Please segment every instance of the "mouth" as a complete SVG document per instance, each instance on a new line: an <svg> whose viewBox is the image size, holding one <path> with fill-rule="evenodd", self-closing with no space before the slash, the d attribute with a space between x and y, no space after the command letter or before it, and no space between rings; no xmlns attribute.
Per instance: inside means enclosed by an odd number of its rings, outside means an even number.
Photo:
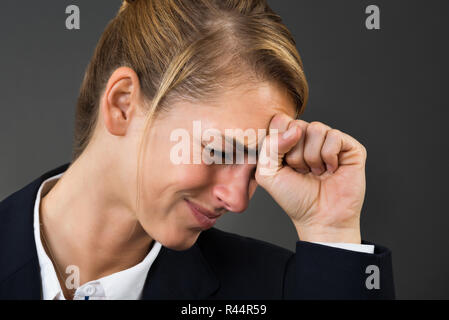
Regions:
<svg viewBox="0 0 449 320"><path fill-rule="evenodd" d="M184 199L184 200L190 209L192 214L197 221L200 225L202 229L207 229L211 228L215 224L217 220L221 215L208 210L204 208L199 205L192 202L186 199Z"/></svg>

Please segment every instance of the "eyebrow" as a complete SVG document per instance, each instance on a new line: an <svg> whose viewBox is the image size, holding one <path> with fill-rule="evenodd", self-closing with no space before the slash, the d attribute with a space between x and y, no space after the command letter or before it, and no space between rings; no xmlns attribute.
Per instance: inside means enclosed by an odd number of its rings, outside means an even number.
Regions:
<svg viewBox="0 0 449 320"><path fill-rule="evenodd" d="M237 141L235 137L232 137L226 136L222 134L222 138L224 138L228 143L232 143L233 148L234 150L234 145L235 143L235 147L239 149L243 149L246 154L255 154L257 158L258 154L258 147L254 148L250 148L242 143L238 141ZM225 149L226 151L226 148Z"/></svg>

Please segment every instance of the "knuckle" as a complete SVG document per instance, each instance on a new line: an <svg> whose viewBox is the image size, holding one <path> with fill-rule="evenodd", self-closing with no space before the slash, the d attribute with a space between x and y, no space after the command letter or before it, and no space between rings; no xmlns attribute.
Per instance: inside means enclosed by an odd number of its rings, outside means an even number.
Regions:
<svg viewBox="0 0 449 320"><path fill-rule="evenodd" d="M361 144L360 145L360 149L364 159L368 158L367 157L367 151L366 147Z"/></svg>
<svg viewBox="0 0 449 320"><path fill-rule="evenodd" d="M302 130L306 129L308 125L308 123L302 120L294 120L295 125L299 126Z"/></svg>
<svg viewBox="0 0 449 320"><path fill-rule="evenodd" d="M316 121L312 121L314 122L309 123L307 130L310 132L319 132L323 130L324 129L324 125L320 122Z"/></svg>
<svg viewBox="0 0 449 320"><path fill-rule="evenodd" d="M333 158L334 155L331 149L327 148L323 148L321 151L321 156L324 160L328 160Z"/></svg>
<svg viewBox="0 0 449 320"><path fill-rule="evenodd" d="M293 154L287 154L285 158L286 161L290 164L296 166L300 166L303 161L302 156L301 156L297 154L291 153Z"/></svg>
<svg viewBox="0 0 449 320"><path fill-rule="evenodd" d="M308 165L314 167L321 166L322 164L321 158L320 154L310 153L312 152L305 152L304 154L304 158Z"/></svg>
<svg viewBox="0 0 449 320"><path fill-rule="evenodd" d="M286 161L289 166L297 170L302 172L306 172L310 171L310 169L305 162L302 156L286 156Z"/></svg>
<svg viewBox="0 0 449 320"><path fill-rule="evenodd" d="M342 132L340 130L336 129L330 129L328 133L328 135L330 135L332 137L337 137L342 135Z"/></svg>

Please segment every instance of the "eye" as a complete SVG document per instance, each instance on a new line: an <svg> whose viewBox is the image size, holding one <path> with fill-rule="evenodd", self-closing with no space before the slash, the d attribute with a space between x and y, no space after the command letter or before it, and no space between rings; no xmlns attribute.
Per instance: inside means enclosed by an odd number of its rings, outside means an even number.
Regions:
<svg viewBox="0 0 449 320"><path fill-rule="evenodd" d="M234 154L232 153L228 153L222 152L222 156L223 164L233 164L234 160Z"/></svg>
<svg viewBox="0 0 449 320"><path fill-rule="evenodd" d="M215 154L216 155L217 155L221 154L222 160L222 164L232 164L234 159L234 154L232 153L226 153L221 150L220 149L207 146L205 147L204 147L207 152L209 152L210 157L213 158Z"/></svg>

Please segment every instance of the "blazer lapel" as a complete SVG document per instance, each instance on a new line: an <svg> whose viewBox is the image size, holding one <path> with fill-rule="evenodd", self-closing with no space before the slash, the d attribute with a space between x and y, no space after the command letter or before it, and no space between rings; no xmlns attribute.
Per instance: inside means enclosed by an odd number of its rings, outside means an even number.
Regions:
<svg viewBox="0 0 449 320"><path fill-rule="evenodd" d="M166 299L170 300L175 299L187 300L194 299L204 299L210 297L219 287L219 281L211 269L204 257L197 243L195 243L190 249L183 251L176 251L163 247L150 269L147 278L142 295L142 299Z"/></svg>
<svg viewBox="0 0 449 320"><path fill-rule="evenodd" d="M39 263L37 256L36 256L4 280L0 285L0 299L5 299L12 300L10 299L31 300L39 300L42 298L41 291L41 285Z"/></svg>
<svg viewBox="0 0 449 320"><path fill-rule="evenodd" d="M0 203L0 298L7 299L41 299L41 287L40 270L35 243L33 226L34 214L34 206L37 192L43 181L52 176L65 171L69 164L64 165L45 174L17 192L8 197Z"/></svg>

